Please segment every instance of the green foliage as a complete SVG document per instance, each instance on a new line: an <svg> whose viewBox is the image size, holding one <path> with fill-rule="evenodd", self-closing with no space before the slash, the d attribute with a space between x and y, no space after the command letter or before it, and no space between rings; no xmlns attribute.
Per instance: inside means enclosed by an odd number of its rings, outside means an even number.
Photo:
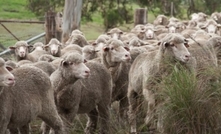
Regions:
<svg viewBox="0 0 221 134"><path fill-rule="evenodd" d="M27 2L27 6L30 11L34 12L36 16L43 16L45 13L46 12L50 10L54 11L58 11L57 10L64 6L64 0L28 0Z"/></svg>

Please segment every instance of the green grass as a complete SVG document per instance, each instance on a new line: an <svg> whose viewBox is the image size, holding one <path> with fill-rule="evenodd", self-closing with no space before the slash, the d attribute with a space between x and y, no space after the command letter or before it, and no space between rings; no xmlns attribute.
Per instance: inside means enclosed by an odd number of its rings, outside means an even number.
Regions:
<svg viewBox="0 0 221 134"><path fill-rule="evenodd" d="M33 13L27 9L26 2L28 0L0 0L0 19L14 19L12 18L17 19L36 19L36 18L34 14L35 13Z"/></svg>

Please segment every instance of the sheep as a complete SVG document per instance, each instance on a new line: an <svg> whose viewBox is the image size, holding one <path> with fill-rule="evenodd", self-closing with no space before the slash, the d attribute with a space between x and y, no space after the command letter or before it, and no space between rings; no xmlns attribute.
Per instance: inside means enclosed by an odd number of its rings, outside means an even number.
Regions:
<svg viewBox="0 0 221 134"><path fill-rule="evenodd" d="M164 26L168 25L169 22L167 17L164 15L158 15L154 21L153 22L154 25L164 25Z"/></svg>
<svg viewBox="0 0 221 134"><path fill-rule="evenodd" d="M217 58L216 53L214 48L210 46L210 43L212 43L212 41L209 42L207 41L211 39L201 38L190 38L193 40L188 42L189 46L189 48L188 49L192 56L195 57L197 66L196 67L197 74L199 72L201 72L206 69L209 68L217 66ZM198 75L197 77L199 77Z"/></svg>
<svg viewBox="0 0 221 134"><path fill-rule="evenodd" d="M27 125L37 117L41 118L44 121L54 129L56 134L66 134L63 122L57 112L54 101L53 91L50 80L48 75L41 70L35 67L25 66L24 67L20 67L13 70L12 73L16 80L14 86L10 87L1 87L0 106L1 111L0 118L0 133L5 134L7 128L12 131L20 127L20 132L24 134L29 134ZM5 84L13 84L10 81ZM12 82L12 77L11 80Z"/></svg>
<svg viewBox="0 0 221 134"><path fill-rule="evenodd" d="M45 45L46 50L52 55L56 57L60 57L61 53L61 49L62 43L61 45L60 41L55 38L52 38L47 45Z"/></svg>
<svg viewBox="0 0 221 134"><path fill-rule="evenodd" d="M163 66L164 63L170 62L174 65L178 62L186 63L191 59L190 54L187 48L188 46L184 37L181 35L177 33L170 33L162 39L159 44L159 48L155 51L140 54L134 61L131 66L129 73L129 78L128 93L127 95L129 103L129 110L128 114L129 118L130 130L131 133L137 133L136 124L136 116L137 106L138 108L137 100L140 96L140 95L144 97L144 101L146 101L148 105L148 110L147 110L145 122L148 126L153 125L152 123L153 119L153 113L152 113L154 108L156 99L154 94L156 93L155 89L149 89L153 86L154 82L152 81L151 83L151 80L158 76L158 77L169 72L167 66Z"/></svg>
<svg viewBox="0 0 221 134"><path fill-rule="evenodd" d="M29 54L28 50L30 46L28 45L26 41L17 41L14 46L10 46L9 49L14 51L15 53L16 59L17 61L24 60L29 60L33 62L34 60L34 58L30 55Z"/></svg>
<svg viewBox="0 0 221 134"><path fill-rule="evenodd" d="M66 42L65 45L74 44L76 44L82 47L86 45L89 45L88 41L86 40L85 36L84 36L80 34L72 34Z"/></svg>
<svg viewBox="0 0 221 134"><path fill-rule="evenodd" d="M14 69L9 66L7 66L4 59L0 57L0 89L1 87L0 92L1 92L0 95L2 99L5 96L2 96L2 94L4 91L3 92L5 86L6 87L14 86L14 85L16 81L14 75L10 72L8 71L12 71L10 70ZM1 130L4 128L5 129L4 127L8 127L6 126L2 126L2 123L0 128L2 128L0 131L3 132L5 131ZM0 118L2 120L4 120L4 116L3 118ZM2 106L2 105L0 106L1 108ZM2 112L4 112L3 110Z"/></svg>
<svg viewBox="0 0 221 134"><path fill-rule="evenodd" d="M118 28L111 28L113 29L109 30L106 34L110 36L112 38L116 39L120 39L122 34L123 34L123 31Z"/></svg>
<svg viewBox="0 0 221 134"><path fill-rule="evenodd" d="M146 40L157 39L155 33L156 30L155 30L154 26L150 25L149 26L145 25L145 36L144 40Z"/></svg>
<svg viewBox="0 0 221 134"><path fill-rule="evenodd" d="M73 81L77 80L73 78L71 79L65 76L69 73L67 70L66 74L61 74L62 69L60 69L60 74L55 72L51 75L51 79L57 78L58 80L53 80L56 88L55 91L55 97L57 108L59 113L67 122L72 123L77 113L78 114L82 114L86 113L88 115L88 119L87 126L84 133L94 133L97 125L97 118L99 113L101 121L100 133L109 133L109 110L111 101L112 81L110 72L101 64L97 62L91 61L87 61L86 66L90 69L91 75L86 79L80 79L75 82ZM60 86L58 81L60 80L67 81L63 86ZM83 62L83 56L80 61ZM63 80L62 77L66 77Z"/></svg>
<svg viewBox="0 0 221 134"><path fill-rule="evenodd" d="M217 12L213 12L211 15L211 18L215 20L218 24L221 24L221 13Z"/></svg>
<svg viewBox="0 0 221 134"><path fill-rule="evenodd" d="M155 35L157 36L163 33L168 33L168 28L165 28L167 27L162 25L159 25L155 26ZM160 37L160 39L161 39L161 38Z"/></svg>
<svg viewBox="0 0 221 134"><path fill-rule="evenodd" d="M43 71L49 76L54 72L56 68L51 64L49 62L45 61L38 61L38 62L27 64L22 65L19 67L26 66L34 66L41 69Z"/></svg>
<svg viewBox="0 0 221 134"><path fill-rule="evenodd" d="M23 65L26 64L34 63L28 60L20 60L22 61L18 61L17 64L18 67Z"/></svg>
<svg viewBox="0 0 221 134"><path fill-rule="evenodd" d="M36 42L33 46L33 51L28 54L32 57L33 57L34 61L32 62L37 62L39 57L44 54L47 54L48 52L44 50L44 44L40 42Z"/></svg>
<svg viewBox="0 0 221 134"><path fill-rule="evenodd" d="M16 62L12 60L9 60L5 62L6 66L10 67L10 68L14 69L19 67L17 63L18 62Z"/></svg>
<svg viewBox="0 0 221 134"><path fill-rule="evenodd" d="M168 28L168 32L171 33L177 33L177 27L178 29L177 24L178 23L170 23L165 27Z"/></svg>
<svg viewBox="0 0 221 134"><path fill-rule="evenodd" d="M51 62L57 58L49 54L44 54L42 55L38 58L38 61L44 61Z"/></svg>
<svg viewBox="0 0 221 134"><path fill-rule="evenodd" d="M208 16L204 13L200 12L198 13L193 13L191 16L191 20L193 20L197 22L197 27L201 27L203 24L204 26L204 24L206 21Z"/></svg>
<svg viewBox="0 0 221 134"><path fill-rule="evenodd" d="M218 30L221 26L221 24L217 24L217 22L212 19L208 19L210 20L207 20L206 24L201 26L201 27L199 28L204 29L209 33L213 33L219 34L221 33L218 33Z"/></svg>
<svg viewBox="0 0 221 134"><path fill-rule="evenodd" d="M79 52L77 53L82 54L82 47L76 44L70 44L66 46L62 49L61 50L61 57L64 57L70 53L75 52Z"/></svg>
<svg viewBox="0 0 221 134"><path fill-rule="evenodd" d="M90 45L86 45L88 46L84 46L82 52L83 52L83 56L85 60L91 60L97 58L98 56L97 52L99 51L96 51L94 46Z"/></svg>
<svg viewBox="0 0 221 134"><path fill-rule="evenodd" d="M221 51L220 47L221 49L221 37L219 36L215 37L211 37L208 41L208 46L209 48L213 47L217 58L217 63L219 67L221 64L221 56L220 51L221 53L220 49Z"/></svg>
<svg viewBox="0 0 221 134"><path fill-rule="evenodd" d="M84 36L84 33L78 29L74 29L76 30L73 30L70 36L77 34L79 34L83 36Z"/></svg>
<svg viewBox="0 0 221 134"><path fill-rule="evenodd" d="M129 51L130 50L126 47L124 45L122 41L117 39L110 39L104 46L102 52L101 58L101 62L111 73L112 78L113 82L112 98L112 102L117 101L120 103L119 111L120 115L120 120L125 119L127 110L128 108L128 103L126 95L127 95L128 77L128 72L130 67L130 63L131 57Z"/></svg>

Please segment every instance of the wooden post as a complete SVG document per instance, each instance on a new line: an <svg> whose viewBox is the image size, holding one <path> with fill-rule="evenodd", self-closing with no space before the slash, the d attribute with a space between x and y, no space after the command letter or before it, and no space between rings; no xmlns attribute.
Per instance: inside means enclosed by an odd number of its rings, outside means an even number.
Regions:
<svg viewBox="0 0 221 134"><path fill-rule="evenodd" d="M58 20L57 16L58 17L59 17L57 13L52 11L48 11L47 13L46 11L45 18L45 34L46 32L45 40L45 44L48 44L52 37L53 38L57 38L60 42L61 40L62 31L61 28L59 30L59 25L61 24L56 24L60 22L56 20Z"/></svg>
<svg viewBox="0 0 221 134"><path fill-rule="evenodd" d="M134 26L136 26L138 24L146 24L147 22L147 9L145 8L140 8L135 10L134 19Z"/></svg>

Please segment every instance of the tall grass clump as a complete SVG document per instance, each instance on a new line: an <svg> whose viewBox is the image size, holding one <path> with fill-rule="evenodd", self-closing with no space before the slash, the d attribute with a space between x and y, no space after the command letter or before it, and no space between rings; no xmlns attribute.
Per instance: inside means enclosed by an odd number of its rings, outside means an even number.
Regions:
<svg viewBox="0 0 221 134"><path fill-rule="evenodd" d="M164 100L159 107L157 111L159 115L162 129L164 134L214 134L218 133L220 124L221 98L220 69L215 67L211 68L212 67L202 70L196 74L188 72L182 67L178 69L180 70L174 69L168 77L166 77L160 85L163 89L160 95Z"/></svg>

